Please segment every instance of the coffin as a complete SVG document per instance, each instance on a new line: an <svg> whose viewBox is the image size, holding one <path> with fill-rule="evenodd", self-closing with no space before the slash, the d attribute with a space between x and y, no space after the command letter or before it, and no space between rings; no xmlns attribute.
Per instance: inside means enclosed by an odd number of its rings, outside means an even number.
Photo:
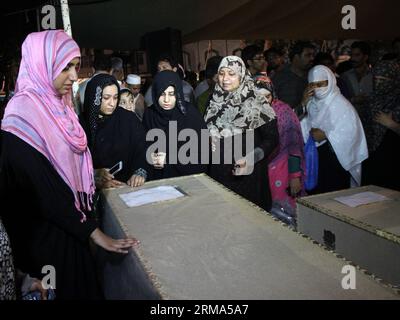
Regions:
<svg viewBox="0 0 400 320"><path fill-rule="evenodd" d="M302 198L298 200L298 231L333 250L360 267L370 274L388 284L400 288L400 192L376 186L367 186ZM334 198L352 196L363 192L371 192L381 195L386 196L388 200L358 206L353 208L339 202Z"/></svg>
<svg viewBox="0 0 400 320"><path fill-rule="evenodd" d="M390 287L382 285L371 277L355 269L356 289L345 290L342 286L343 275L342 270L347 262L282 224L267 213L224 187L205 175L195 175L150 182L139 188L134 189L127 187L102 191L102 227L106 233L116 238L132 235L141 241L140 246L125 256L102 253L99 257L105 294L107 299L236 299L240 300L255 299L400 299L399 295ZM187 195L182 198L130 208L118 196L137 190L163 185L176 186Z"/></svg>

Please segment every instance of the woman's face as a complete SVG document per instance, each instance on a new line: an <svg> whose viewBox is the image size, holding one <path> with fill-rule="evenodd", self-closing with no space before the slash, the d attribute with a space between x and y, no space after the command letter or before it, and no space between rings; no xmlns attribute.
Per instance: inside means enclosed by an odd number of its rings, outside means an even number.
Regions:
<svg viewBox="0 0 400 320"><path fill-rule="evenodd" d="M80 59L81 58L77 57L73 59L72 59L62 71L53 81L53 85L58 94L62 96L70 92L71 92L73 83L78 79L78 73L80 66Z"/></svg>
<svg viewBox="0 0 400 320"><path fill-rule="evenodd" d="M160 96L158 102L161 107L166 110L170 110L174 108L176 103L176 98L175 89L173 86L169 86Z"/></svg>
<svg viewBox="0 0 400 320"><path fill-rule="evenodd" d="M124 108L125 109L129 111L134 111L134 102L133 98L131 94L127 92L126 92L122 94L121 94L119 106Z"/></svg>
<svg viewBox="0 0 400 320"><path fill-rule="evenodd" d="M103 115L111 115L114 111L117 105L118 99L118 89L116 85L109 85L103 89L100 110Z"/></svg>
<svg viewBox="0 0 400 320"><path fill-rule="evenodd" d="M262 88L258 89L258 92L266 98L267 101L271 106L273 99L271 92L265 88Z"/></svg>
<svg viewBox="0 0 400 320"><path fill-rule="evenodd" d="M224 90L230 92L236 90L240 85L240 76L233 71L232 69L224 67L219 70L218 75L218 82L220 87Z"/></svg>
<svg viewBox="0 0 400 320"><path fill-rule="evenodd" d="M328 90L328 80L320 80L322 81L317 81L309 83L309 88L314 90L314 94L316 98L323 98L326 94Z"/></svg>

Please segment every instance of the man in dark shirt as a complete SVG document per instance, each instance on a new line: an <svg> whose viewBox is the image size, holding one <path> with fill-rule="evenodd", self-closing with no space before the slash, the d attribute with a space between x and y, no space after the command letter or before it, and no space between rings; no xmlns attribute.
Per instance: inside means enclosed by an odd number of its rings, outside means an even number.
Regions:
<svg viewBox="0 0 400 320"><path fill-rule="evenodd" d="M308 83L307 79L308 71L312 67L315 54L315 47L310 42L300 41L294 45L289 54L289 56L291 63L283 68L280 72L275 75L273 79L273 83L276 91L277 97L292 107L299 116L303 113L303 100L305 101L309 95L307 88Z"/></svg>
<svg viewBox="0 0 400 320"><path fill-rule="evenodd" d="M373 92L373 79L371 69L369 65L369 58L371 54L371 49L368 43L363 41L355 41L351 47L351 62L353 68L342 74L341 77L346 84L349 90L349 100L358 111L366 104L368 97Z"/></svg>
<svg viewBox="0 0 400 320"><path fill-rule="evenodd" d="M268 77L272 80L276 74L283 70L285 66L285 62L284 55L281 50L278 49L274 47L271 47L263 53L266 60L267 66L267 71Z"/></svg>
<svg viewBox="0 0 400 320"><path fill-rule="evenodd" d="M245 47L242 51L241 56L247 68L253 77L266 71L266 63L262 48L256 45L250 45Z"/></svg>

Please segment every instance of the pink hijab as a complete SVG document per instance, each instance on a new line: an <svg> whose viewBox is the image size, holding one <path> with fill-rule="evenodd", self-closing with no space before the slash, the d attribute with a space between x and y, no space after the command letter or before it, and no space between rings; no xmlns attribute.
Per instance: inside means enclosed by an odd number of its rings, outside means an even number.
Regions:
<svg viewBox="0 0 400 320"><path fill-rule="evenodd" d="M59 30L48 31L29 34L22 45L22 58L16 86L15 95L7 105L2 123L2 130L7 131L15 135L43 154L50 162L72 191L74 195L76 207L82 215L82 222L87 219L82 210L91 210L91 200L95 190L94 184L92 160L87 144L87 139L85 133L80 124L72 106L71 92L60 97L53 85L53 81L63 70L72 59L80 56L80 50L76 42L63 31Z"/></svg>

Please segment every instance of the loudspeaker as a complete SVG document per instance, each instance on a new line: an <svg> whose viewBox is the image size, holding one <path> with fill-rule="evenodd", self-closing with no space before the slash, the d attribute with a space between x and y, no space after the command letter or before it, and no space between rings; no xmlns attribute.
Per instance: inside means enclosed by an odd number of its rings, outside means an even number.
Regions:
<svg viewBox="0 0 400 320"><path fill-rule="evenodd" d="M167 54L169 55L182 65L183 63L181 31L176 29L166 28L158 31L147 33L141 38L141 44L142 48L146 51L148 59L148 66L150 70L153 75L157 72L157 66L158 58L163 54Z"/></svg>

